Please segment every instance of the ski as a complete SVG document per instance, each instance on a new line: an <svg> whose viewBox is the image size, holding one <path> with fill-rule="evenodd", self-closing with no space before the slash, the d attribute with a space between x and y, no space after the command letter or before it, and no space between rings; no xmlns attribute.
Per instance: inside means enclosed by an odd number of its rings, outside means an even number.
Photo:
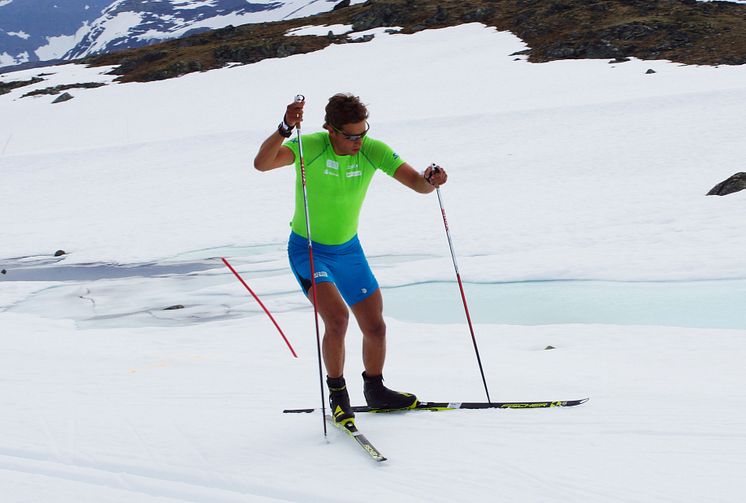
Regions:
<svg viewBox="0 0 746 503"><path fill-rule="evenodd" d="M381 413L396 412L419 411L441 411L463 409L530 409L564 407L570 407L580 405L587 402L589 398L582 399L555 401L502 402L419 402L414 407L406 409L379 409L366 406L353 406L352 409L355 413ZM311 413L319 410L315 408L307 408L305 409L285 409L282 413Z"/></svg>
<svg viewBox="0 0 746 503"><path fill-rule="evenodd" d="M385 461L387 458L382 455L362 433L358 430L353 421L348 421L345 423L339 423L333 420L332 416L326 415L327 421L354 439L371 458L377 462Z"/></svg>

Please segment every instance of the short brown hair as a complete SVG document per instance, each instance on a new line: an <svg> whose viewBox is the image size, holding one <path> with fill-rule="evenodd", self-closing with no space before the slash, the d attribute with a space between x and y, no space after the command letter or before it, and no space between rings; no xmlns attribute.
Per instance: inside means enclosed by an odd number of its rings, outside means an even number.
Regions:
<svg viewBox="0 0 746 503"><path fill-rule="evenodd" d="M326 107L325 123L335 127L340 128L347 124L355 123L363 121L368 118L368 111L365 105L361 102L359 97L353 95L348 93L338 93L331 97Z"/></svg>

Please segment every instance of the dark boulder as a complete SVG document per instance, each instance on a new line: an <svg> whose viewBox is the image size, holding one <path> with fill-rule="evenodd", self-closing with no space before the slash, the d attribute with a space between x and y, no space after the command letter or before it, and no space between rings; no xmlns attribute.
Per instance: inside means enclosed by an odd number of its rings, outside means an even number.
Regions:
<svg viewBox="0 0 746 503"><path fill-rule="evenodd" d="M717 195L722 196L746 189L746 172L740 172L719 183L710 190L706 195Z"/></svg>
<svg viewBox="0 0 746 503"><path fill-rule="evenodd" d="M51 102L54 104L64 102L73 99L73 97L70 93L66 92L65 92L60 95L53 101Z"/></svg>

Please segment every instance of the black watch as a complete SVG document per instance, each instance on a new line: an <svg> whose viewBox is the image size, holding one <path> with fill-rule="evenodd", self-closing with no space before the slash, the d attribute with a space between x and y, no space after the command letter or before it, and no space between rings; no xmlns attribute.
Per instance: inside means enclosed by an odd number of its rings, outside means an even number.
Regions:
<svg viewBox="0 0 746 503"><path fill-rule="evenodd" d="M293 131L294 126L290 126L285 123L284 116L283 119L279 124L278 127L278 133L285 138L289 138L292 134L292 129Z"/></svg>

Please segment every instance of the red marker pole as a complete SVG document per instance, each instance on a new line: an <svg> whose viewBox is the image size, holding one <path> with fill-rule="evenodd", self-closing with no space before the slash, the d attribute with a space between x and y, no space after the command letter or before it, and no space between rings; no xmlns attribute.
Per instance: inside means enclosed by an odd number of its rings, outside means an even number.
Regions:
<svg viewBox="0 0 746 503"><path fill-rule="evenodd" d="M294 357L297 358L297 355L291 344L274 318L259 298L239 274L224 257L220 257L224 263L251 294L271 320L277 329Z"/></svg>

